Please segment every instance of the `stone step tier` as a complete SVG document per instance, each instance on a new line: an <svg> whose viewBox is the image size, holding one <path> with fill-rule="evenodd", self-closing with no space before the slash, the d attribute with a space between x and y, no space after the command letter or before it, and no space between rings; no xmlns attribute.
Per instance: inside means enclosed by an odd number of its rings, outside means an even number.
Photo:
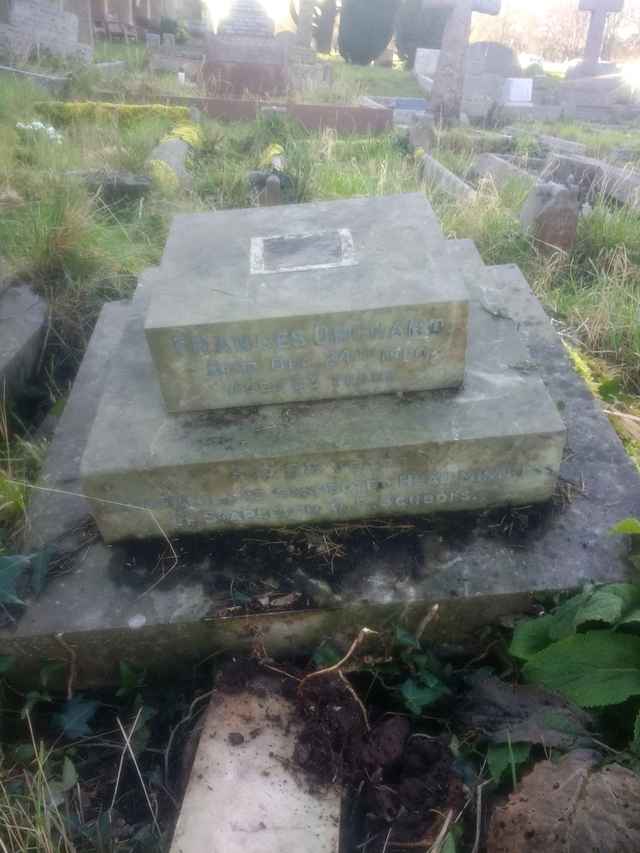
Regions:
<svg viewBox="0 0 640 853"><path fill-rule="evenodd" d="M443 241L424 193L342 201L178 216L174 221L159 270L150 274L151 299L146 322L146 335L168 412L178 412L371 395L401 391L419 391L455 387L463 382L467 336L468 294L459 269L447 268L446 275L433 258L432 246Z"/></svg>
<svg viewBox="0 0 640 853"><path fill-rule="evenodd" d="M82 463L83 488L105 542L235 528L265 527L389 516L417 515L543 502L553 495L565 443L565 427L512 322L495 303L493 280L471 244L465 241L444 242L432 248L433 261L444 271L461 270L471 295L468 348L463 389L200 413L168 414L142 330L145 297L140 297L111 368Z"/></svg>

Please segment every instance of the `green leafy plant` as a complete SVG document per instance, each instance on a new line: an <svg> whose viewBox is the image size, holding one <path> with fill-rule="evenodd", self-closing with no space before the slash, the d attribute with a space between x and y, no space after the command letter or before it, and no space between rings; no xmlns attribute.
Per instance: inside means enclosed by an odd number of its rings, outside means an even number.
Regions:
<svg viewBox="0 0 640 853"><path fill-rule="evenodd" d="M398 689L403 702L409 712L418 716L428 707L451 692L444 680L444 675L440 664L433 655L423 650L420 640L415 636L397 625L394 638L397 651L396 659L398 663L399 672L409 673L409 677L405 678Z"/></svg>

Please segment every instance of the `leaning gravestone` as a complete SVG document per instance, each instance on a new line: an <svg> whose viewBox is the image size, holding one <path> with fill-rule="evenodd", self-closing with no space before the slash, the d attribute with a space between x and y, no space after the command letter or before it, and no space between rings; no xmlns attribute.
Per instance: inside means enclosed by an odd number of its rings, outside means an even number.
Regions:
<svg viewBox="0 0 640 853"><path fill-rule="evenodd" d="M471 28L472 12L478 12L494 15L500 14L501 0L423 0L424 8L449 8L450 10L443 36L437 69L431 95L432 110L438 119L446 121L457 120L460 115L464 84L466 56Z"/></svg>
<svg viewBox="0 0 640 853"><path fill-rule="evenodd" d="M565 442L565 428L541 380L534 375L514 325L467 298L464 275L455 256L435 256L425 235L439 231L423 195L282 207L276 220L268 209L192 215L176 219L160 270L148 281L151 297L146 319L147 345L140 311L132 318L112 367L82 463L82 478L98 525L106 542L168 534L439 512L545 501L554 491Z"/></svg>

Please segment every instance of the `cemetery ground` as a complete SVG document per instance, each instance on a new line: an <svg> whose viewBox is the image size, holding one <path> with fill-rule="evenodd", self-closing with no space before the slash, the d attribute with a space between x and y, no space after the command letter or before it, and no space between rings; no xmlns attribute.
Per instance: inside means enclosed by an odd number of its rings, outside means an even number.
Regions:
<svg viewBox="0 0 640 853"><path fill-rule="evenodd" d="M168 680L120 660L117 684L93 689L77 683L73 652L61 636L59 658L43 661L36 679L23 679L10 657L0 656L0 848L9 851L152 851L166 849L185 786L198 730L213 684L232 695L266 673L275 678L269 689L294 699L302 721L294 758L309 784L343 781L349 792L346 850L430 849L434 853L563 849L557 822L567 819L588 838L597 832L596 808L603 777L626 807L615 833L600 842L604 851L639 850L636 777L640 764L639 584L617 584L535 604L529 612L483 631L472 649L429 641L439 613L432 608L412 633L398 617L383 633L355 635L351 654L325 640L310 657L274 659L257 637L250 660L231 660L221 653ZM138 274L159 261L170 220L178 212L249 207L253 201L247 178L279 145L287 162L284 201L292 203L419 191L419 155L395 132L377 137L338 137L334 132L310 133L275 116L252 123L193 125L186 110L149 107L144 113L57 105L24 83L3 83L0 92L0 260L2 276L30 283L49 302L49 319L36 382L16 409L3 405L0 426L0 617L4 625L20 617L25 580L17 554L28 495L102 304L132 295ZM576 246L570 254L543 255L521 229L517 215L530 186L516 178L500 188L485 179L472 199L456 203L432 186L425 187L449 237L473 238L486 264L517 264L544 303L583 375L610 415L632 458L640 459L640 215L601 198L580 221ZM418 522L408 520L249 535L238 552L248 570L233 579L214 573L210 581L225 589L230 614L331 602L331 578L346 564L409 531L413 536ZM461 129L440 133L432 153L462 177L476 153L498 149L526 160L539 154L531 131L508 144L496 132ZM555 123L544 131L587 143L593 155L635 143L629 132ZM171 135L190 140L190 187L148 160L159 140ZM105 168L153 178L144 195L109 197L82 177ZM516 510L482 519L498 536L525 537L535 514ZM132 568L142 591L162 581L163 553L142 551ZM32 558L32 585L41 586L66 568L44 553ZM392 93L390 73L371 69L364 80L345 72L343 93L378 83ZM575 769L586 782L575 802L558 794ZM300 590L291 573L312 561L314 575ZM36 128L18 129L36 120L56 125L60 143ZM557 760L576 745L585 749L578 766ZM257 558L270 569L259 583L248 569ZM80 78L76 95L88 97L98 83ZM640 522L628 520L618 532L638 536ZM544 780L522 775L543 761ZM390 821L396 822L404 849L390 839ZM127 85L145 85L142 69ZM302 687L306 673L323 671Z"/></svg>

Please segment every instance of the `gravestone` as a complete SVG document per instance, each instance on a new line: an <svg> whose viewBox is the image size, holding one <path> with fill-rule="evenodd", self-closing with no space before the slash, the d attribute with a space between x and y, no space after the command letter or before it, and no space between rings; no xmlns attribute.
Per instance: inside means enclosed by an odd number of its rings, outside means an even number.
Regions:
<svg viewBox="0 0 640 853"><path fill-rule="evenodd" d="M80 24L78 15L64 10L61 5L41 0L12 0L0 7L0 53L26 62L32 53L41 51L86 62L92 59L92 45L80 43Z"/></svg>
<svg viewBox="0 0 640 853"><path fill-rule="evenodd" d="M582 76L589 76L598 72L608 15L622 12L624 5L624 0L580 0L579 10L591 13L584 55L584 59L578 69L578 73Z"/></svg>
<svg viewBox="0 0 640 853"><path fill-rule="evenodd" d="M269 210L234 211L177 218L159 270L149 273L114 358L82 462L82 484L105 542L233 528L290 525L536 503L548 499L554 490L565 441L565 427L542 381L537 377L513 323L486 297L469 302L465 285L476 288L483 269L465 267L452 242L444 252L441 231L423 194L282 207L276 221Z"/></svg>
<svg viewBox="0 0 640 853"><path fill-rule="evenodd" d="M570 252L574 247L577 237L577 227L579 215L578 188L564 186L558 183L541 181L532 188L523 206L520 218L523 228L531 234L541 252L550 253L557 251Z"/></svg>
<svg viewBox="0 0 640 853"><path fill-rule="evenodd" d="M218 27L217 34L221 36L232 36L266 38L274 37L274 24L267 14L259 0L233 0L228 16L221 21Z"/></svg>
<svg viewBox="0 0 640 853"><path fill-rule="evenodd" d="M478 12L494 15L500 14L501 0L423 0L423 8L449 8L450 10L442 40L438 65L431 94L432 110L437 118L446 121L457 120L460 115L463 94L466 56L471 28L472 12Z"/></svg>
<svg viewBox="0 0 640 853"><path fill-rule="evenodd" d="M219 23L217 35L211 35L207 41L207 57L204 71L208 89L214 96L243 98L246 94L262 96L284 94L287 89L287 46L274 37L274 24L258 0L234 0L227 18Z"/></svg>
<svg viewBox="0 0 640 853"><path fill-rule="evenodd" d="M446 281L437 269L428 269L429 251L422 237L429 207L419 195L289 206L278 211L277 226L269 210L240 210L176 217L155 282L146 324L146 334L167 407L172 412L218 409L241 406L459 386L463 377L466 343L467 297L459 277Z"/></svg>

